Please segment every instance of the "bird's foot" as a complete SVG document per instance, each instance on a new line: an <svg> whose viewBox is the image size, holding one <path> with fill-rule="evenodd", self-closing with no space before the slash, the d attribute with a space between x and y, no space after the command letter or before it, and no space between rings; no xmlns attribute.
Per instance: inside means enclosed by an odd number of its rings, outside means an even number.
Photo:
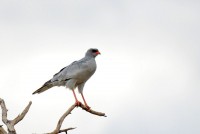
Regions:
<svg viewBox="0 0 200 134"><path fill-rule="evenodd" d="M85 105L85 106L88 112L89 110L90 112L91 107L90 107L87 105Z"/></svg>
<svg viewBox="0 0 200 134"><path fill-rule="evenodd" d="M81 102L80 101L76 101L75 104L77 107L81 106Z"/></svg>

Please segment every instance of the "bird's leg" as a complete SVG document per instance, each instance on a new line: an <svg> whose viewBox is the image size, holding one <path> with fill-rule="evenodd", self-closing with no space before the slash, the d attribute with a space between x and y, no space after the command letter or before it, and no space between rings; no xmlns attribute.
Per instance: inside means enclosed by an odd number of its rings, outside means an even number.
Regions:
<svg viewBox="0 0 200 134"><path fill-rule="evenodd" d="M81 105L77 98L74 90L72 90L74 96L76 103L75 101L76 106L80 106Z"/></svg>
<svg viewBox="0 0 200 134"><path fill-rule="evenodd" d="M82 92L81 95L83 99L84 103L88 110L90 110L90 108L87 104L84 97L83 93Z"/></svg>

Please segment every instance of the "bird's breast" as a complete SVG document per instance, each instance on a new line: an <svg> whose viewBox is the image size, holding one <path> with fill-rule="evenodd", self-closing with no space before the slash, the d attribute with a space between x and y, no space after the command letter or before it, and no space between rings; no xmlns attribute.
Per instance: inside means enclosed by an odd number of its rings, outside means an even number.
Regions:
<svg viewBox="0 0 200 134"><path fill-rule="evenodd" d="M89 60L89 61L82 63L81 64L80 69L79 67L79 72L77 76L78 76L78 82L81 83L86 81L93 75L96 70L96 64L95 60Z"/></svg>

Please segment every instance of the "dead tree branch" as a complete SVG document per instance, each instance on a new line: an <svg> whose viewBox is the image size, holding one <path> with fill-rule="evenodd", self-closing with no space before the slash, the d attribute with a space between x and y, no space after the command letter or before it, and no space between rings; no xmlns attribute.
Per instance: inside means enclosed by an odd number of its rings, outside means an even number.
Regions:
<svg viewBox="0 0 200 134"><path fill-rule="evenodd" d="M68 130L72 130L76 128L67 128L69 129L64 129L59 131L58 133L66 132L65 133L67 134Z"/></svg>
<svg viewBox="0 0 200 134"><path fill-rule="evenodd" d="M5 104L4 100L0 98L0 103L2 111L2 119L3 123L7 126L8 134L16 134L16 129L15 131L14 125L15 125L23 119L29 110L30 107L32 103L31 100L25 109L24 109L22 113L18 115L15 119L11 120L8 120L7 117L7 111L8 111Z"/></svg>
<svg viewBox="0 0 200 134"><path fill-rule="evenodd" d="M76 129L74 128L70 128L62 130L60 130L63 122L66 117L70 114L71 114L71 113L76 106L77 108L76 104L73 104L61 117L58 122L56 128L53 132L47 133L48 134L56 134L64 132L67 134L67 131L69 130ZM87 109L87 107L80 102L80 105L77 107L80 107L87 112L88 112L95 115L100 116L108 117L105 115L105 113L95 111L91 109Z"/></svg>
<svg viewBox="0 0 200 134"><path fill-rule="evenodd" d="M7 133L2 126L4 125L0 125L0 134L7 134Z"/></svg>
<svg viewBox="0 0 200 134"><path fill-rule="evenodd" d="M0 98L0 103L2 111L2 119L3 123L7 126L8 133L6 132L2 126L1 124L0 127L0 134L16 134L16 130L15 130L14 126L23 119L29 110L32 103L31 100L29 103L26 107L21 114L19 114L16 118L12 120L8 120L7 115L8 110L7 110L4 100ZM78 106L75 104L72 105L60 118L57 124L56 128L53 132L49 133L46 134L56 134L64 132L67 134L68 131L71 130L72 130L76 128L72 128L62 129L61 131L61 127L64 120L74 109L76 107L80 107L87 112L88 112L95 115L99 116L103 116L106 117L105 113L95 111L91 109L89 109L84 105L80 102L80 105Z"/></svg>
<svg viewBox="0 0 200 134"><path fill-rule="evenodd" d="M107 117L105 114L105 113L95 111L91 109L88 110L86 106L81 103L80 102L80 106L78 107L80 107L84 110L90 113L98 116L102 116Z"/></svg>

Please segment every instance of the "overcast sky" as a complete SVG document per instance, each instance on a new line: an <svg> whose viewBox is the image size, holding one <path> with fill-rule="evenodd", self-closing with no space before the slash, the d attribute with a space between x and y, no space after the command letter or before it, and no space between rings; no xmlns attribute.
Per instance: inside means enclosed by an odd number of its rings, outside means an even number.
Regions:
<svg viewBox="0 0 200 134"><path fill-rule="evenodd" d="M52 131L61 115L74 103L74 98L71 91L62 87L55 87L39 95L32 96L32 92L41 86L62 68L70 63L83 57L88 48L98 48L101 53L96 59L98 67L96 72L87 83L84 89L84 93L88 104L92 109L106 113L107 118L95 116L76 108L63 124L63 128L74 127L78 128L69 132L72 134L84 133L95 134L200 134L200 68L200 1L196 0L33 0L0 0L0 59L1 63L0 72L0 97L4 99L9 110L8 113L10 119L15 118L22 111L29 101L33 102L32 106L24 120L17 125L16 128L19 134L43 133ZM80 94L77 93L79 100L82 101Z"/></svg>

